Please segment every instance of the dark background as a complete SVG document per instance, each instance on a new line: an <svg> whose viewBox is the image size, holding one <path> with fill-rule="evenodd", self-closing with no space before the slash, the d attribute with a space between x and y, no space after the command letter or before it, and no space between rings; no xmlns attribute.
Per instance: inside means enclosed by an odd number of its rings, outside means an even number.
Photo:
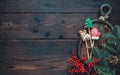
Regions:
<svg viewBox="0 0 120 75"><path fill-rule="evenodd" d="M72 49L73 50L77 50L78 40L79 40L78 31L82 28L84 24L84 20L88 17L92 19L98 18L99 10L99 8L102 4L107 3L111 5L113 9L109 19L109 22L113 24L114 25L119 25L120 23L120 10L119 5L120 7L120 1L118 0L0 0L0 74L3 75L68 75L67 68L68 70L69 65L67 62L68 58L70 57Z"/></svg>

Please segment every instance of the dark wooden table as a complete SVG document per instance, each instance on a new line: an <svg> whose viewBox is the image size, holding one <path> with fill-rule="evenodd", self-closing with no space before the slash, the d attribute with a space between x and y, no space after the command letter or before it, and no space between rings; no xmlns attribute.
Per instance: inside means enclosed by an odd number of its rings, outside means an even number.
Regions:
<svg viewBox="0 0 120 75"><path fill-rule="evenodd" d="M0 0L0 74L3 75L68 75L67 69L69 68L69 63L68 65L67 61L70 56L72 50L77 50L78 40L79 40L78 31L82 28L84 24L84 20L88 17L92 19L98 18L99 7L103 4L106 3L110 4L113 8L112 13L110 16L109 20L113 25L117 25L120 24L120 10L119 5L120 1L118 0Z"/></svg>

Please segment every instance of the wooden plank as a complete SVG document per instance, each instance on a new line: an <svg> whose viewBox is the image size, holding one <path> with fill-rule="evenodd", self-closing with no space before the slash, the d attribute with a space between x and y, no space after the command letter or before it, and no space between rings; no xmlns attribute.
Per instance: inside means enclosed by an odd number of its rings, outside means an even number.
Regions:
<svg viewBox="0 0 120 75"><path fill-rule="evenodd" d="M12 55L12 57L3 55L4 57L5 58L1 61L5 63L0 64L0 73L3 75L17 75L15 74L20 75L28 74L31 75L43 75L41 74L47 75L51 75L55 74L60 75L58 74L56 74L60 72L60 74L64 75L66 75L67 71L68 67L69 68L68 64L69 65L67 61L68 61L69 57L69 55L17 55L13 57ZM20 74L16 74L20 72L21 72ZM1 54L0 56L1 58Z"/></svg>
<svg viewBox="0 0 120 75"><path fill-rule="evenodd" d="M75 50L77 45L77 40L20 40L22 41L18 40L1 40L0 42L0 46L1 52L0 50L0 55L11 55L9 56L14 55L12 56L17 55L47 55L52 54L50 55L54 54L65 55L70 54L71 49L72 50Z"/></svg>
<svg viewBox="0 0 120 75"><path fill-rule="evenodd" d="M7 71L7 73L12 75L16 75L16 73L20 72L22 73L17 75L22 75L26 74L35 75L42 74L46 75L55 74L60 75L56 73L62 72L60 74L66 75L67 71L66 71L69 67L67 61L69 58L71 54L71 51L76 49L78 40L27 40L29 41L25 40L20 41L18 40L0 40L0 50L1 48L0 55L0 73L3 74L8 75L3 72L6 71Z"/></svg>
<svg viewBox="0 0 120 75"><path fill-rule="evenodd" d="M68 75L68 72L63 70L64 71L59 70L51 71L43 71L39 70L33 71L15 71L3 70L5 71L0 71L1 74L4 75Z"/></svg>
<svg viewBox="0 0 120 75"><path fill-rule="evenodd" d="M68 64L68 60L70 56L71 55L61 55L63 54L59 55L53 54L55 55L21 55L9 56L9 58L6 54L6 56L4 54L4 60L1 62L5 62L7 60L7 61L9 64L9 65L7 64L6 65L11 66L13 66L9 68L7 67L6 69L6 66L4 66L5 64L0 64L1 65L5 67L4 68L0 68L0 70L9 70L14 71L12 70L16 71L14 70L29 71L40 70L45 71L43 70L50 71L63 70L67 70L69 68ZM9 59L5 59L5 57L8 57ZM10 62L14 62L12 63L10 64Z"/></svg>
<svg viewBox="0 0 120 75"><path fill-rule="evenodd" d="M83 28L84 22L84 21L87 17L91 17L89 18L93 19L97 18L97 14L92 14L88 13L90 14L6 14L8 15L4 14L0 14L0 39L30 39L37 38L35 39L40 38L78 38L78 31ZM119 20L120 14L113 14L110 16L110 20L109 20L113 25L120 24L120 18Z"/></svg>
<svg viewBox="0 0 120 75"><path fill-rule="evenodd" d="M0 0L0 10L1 10L0 12L97 12L99 8L102 4L106 3L110 4L113 8L113 11L116 12L120 12L120 8L118 8L120 1L118 0L101 0L103 1L99 0L88 0L90 1L86 0L58 0L60 1L56 0L22 0L18 1L14 0Z"/></svg>
<svg viewBox="0 0 120 75"><path fill-rule="evenodd" d="M84 23L85 18L89 17L94 18L97 16L94 14L39 14L41 15L37 14L38 15L34 14L12 14L4 15L6 14L1 14L0 16L2 25L0 27L0 33L1 37L0 38L76 38L78 35L77 34L79 30Z"/></svg>

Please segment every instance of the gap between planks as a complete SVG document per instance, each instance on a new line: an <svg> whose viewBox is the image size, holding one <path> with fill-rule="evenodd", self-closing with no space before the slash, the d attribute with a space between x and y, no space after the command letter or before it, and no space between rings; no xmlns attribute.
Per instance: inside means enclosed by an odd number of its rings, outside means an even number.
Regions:
<svg viewBox="0 0 120 75"><path fill-rule="evenodd" d="M99 12L97 12L0 12L0 14L95 14ZM120 12L111 12L114 14L119 14Z"/></svg>
<svg viewBox="0 0 120 75"><path fill-rule="evenodd" d="M34 40L32 41L36 40L40 40L44 41L48 40L49 42L49 40L54 41L79 41L81 39L79 38L2 38L4 39L0 39L0 41L27 41L32 40L30 41Z"/></svg>

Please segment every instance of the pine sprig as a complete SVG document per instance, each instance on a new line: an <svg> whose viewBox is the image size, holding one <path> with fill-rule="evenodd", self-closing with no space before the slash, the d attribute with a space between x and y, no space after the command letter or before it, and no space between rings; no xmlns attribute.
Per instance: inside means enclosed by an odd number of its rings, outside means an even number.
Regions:
<svg viewBox="0 0 120 75"><path fill-rule="evenodd" d="M98 69L99 73L99 75L102 75L100 74L105 75L116 75L116 71L115 73L116 69L120 69L120 63L119 65L120 59L120 54L119 56L120 52L120 26L116 25L113 29L113 32L109 32L105 34L105 37L106 41L104 44L103 42L102 49L98 48L99 47L94 47L94 55L95 53L94 57L98 57L99 59L99 57L103 58L102 63L101 61L102 65L100 64L95 67L96 68ZM111 67L108 61L110 55L111 56L112 55L116 55L118 58L118 62L117 67L113 66L115 67L112 66Z"/></svg>

